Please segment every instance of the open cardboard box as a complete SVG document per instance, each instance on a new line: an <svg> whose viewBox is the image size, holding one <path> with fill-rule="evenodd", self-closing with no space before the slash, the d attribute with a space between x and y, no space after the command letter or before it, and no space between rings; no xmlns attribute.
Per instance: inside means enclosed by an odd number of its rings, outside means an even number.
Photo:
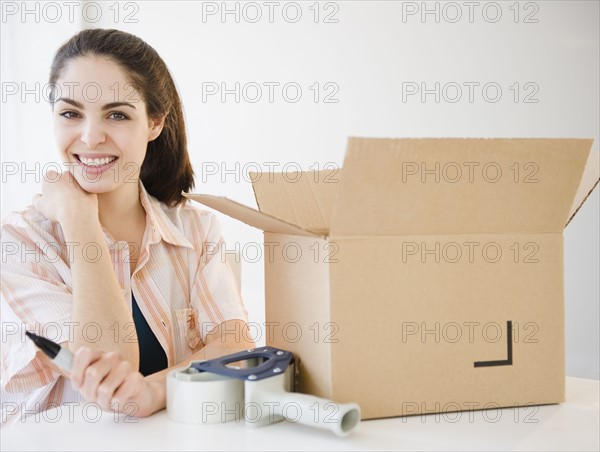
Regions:
<svg viewBox="0 0 600 452"><path fill-rule="evenodd" d="M300 391L342 402L359 402L363 419L414 414L555 403L565 401L565 365L563 261L563 230L596 185L599 178L598 152L591 152L592 139L387 139L349 138L343 169L295 174L252 174L258 211L222 197L188 194L189 198L264 231L267 344L289 350L300 357Z"/></svg>

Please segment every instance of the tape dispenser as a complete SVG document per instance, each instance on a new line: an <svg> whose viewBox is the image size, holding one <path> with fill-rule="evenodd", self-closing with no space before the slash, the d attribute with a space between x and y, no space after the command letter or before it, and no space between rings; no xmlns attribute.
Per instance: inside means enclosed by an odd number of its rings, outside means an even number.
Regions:
<svg viewBox="0 0 600 452"><path fill-rule="evenodd" d="M271 347L260 347L209 360L191 362L189 367L170 372L167 378L167 413L172 420L185 423L215 423L245 420L246 426L256 427L266 425L286 419L291 422L295 422L314 427L331 430L339 436L347 436L360 422L360 407L355 403L340 404L326 399L294 392L297 373L296 359L291 352Z"/></svg>

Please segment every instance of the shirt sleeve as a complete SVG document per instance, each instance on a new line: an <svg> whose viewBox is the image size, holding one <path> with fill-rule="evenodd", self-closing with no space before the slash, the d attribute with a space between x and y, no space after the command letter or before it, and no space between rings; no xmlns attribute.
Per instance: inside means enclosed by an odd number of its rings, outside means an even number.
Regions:
<svg viewBox="0 0 600 452"><path fill-rule="evenodd" d="M25 336L25 331L34 331L60 343L69 341L69 322L71 318L72 296L70 288L65 282L64 277L70 271L62 255L64 249L41 224L30 221L21 215L13 215L13 221L2 224L0 235L2 249L0 318L2 330L2 343L0 349L1 368L0 375L2 390L9 392L28 392L56 382L61 375L45 364L36 355L37 347ZM50 222L45 220L47 229L51 229Z"/></svg>
<svg viewBox="0 0 600 452"><path fill-rule="evenodd" d="M199 253L198 271L192 282L191 299L191 305L198 314L199 327L202 341L206 343L206 336L218 325L229 320L238 319L247 322L247 311L243 303L236 278L226 258L225 245L218 219L214 214L202 210L198 215L198 230L203 231L204 238Z"/></svg>

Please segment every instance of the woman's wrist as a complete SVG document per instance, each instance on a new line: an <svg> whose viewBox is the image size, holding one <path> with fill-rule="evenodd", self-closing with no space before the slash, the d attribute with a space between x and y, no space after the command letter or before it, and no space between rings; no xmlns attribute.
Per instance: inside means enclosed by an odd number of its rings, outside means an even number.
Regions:
<svg viewBox="0 0 600 452"><path fill-rule="evenodd" d="M161 379L151 378L146 377L145 379L147 384L150 391L150 399L151 403L147 412L143 412L141 415L148 416L156 412L166 408L166 383L165 379Z"/></svg>
<svg viewBox="0 0 600 452"><path fill-rule="evenodd" d="M93 211L88 213L74 210L59 217L59 222L64 232L66 237L77 236L82 232L88 235L96 228L101 229L100 223L97 212L94 215Z"/></svg>

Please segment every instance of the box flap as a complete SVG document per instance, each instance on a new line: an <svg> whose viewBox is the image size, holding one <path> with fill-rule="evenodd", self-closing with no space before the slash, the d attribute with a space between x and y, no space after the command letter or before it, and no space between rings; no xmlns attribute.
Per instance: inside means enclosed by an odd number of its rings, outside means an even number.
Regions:
<svg viewBox="0 0 600 452"><path fill-rule="evenodd" d="M579 187L570 210L569 219L567 223L568 224L576 214L580 208L599 182L600 178L600 153L591 151L589 155Z"/></svg>
<svg viewBox="0 0 600 452"><path fill-rule="evenodd" d="M593 139L469 139L463 138L421 139L350 138L332 218L331 236L421 234L561 232L567 222L592 144Z"/></svg>
<svg viewBox="0 0 600 452"><path fill-rule="evenodd" d="M328 235L333 208L341 171L336 169L317 171L309 171L298 173L250 173L256 199L260 211L322 236Z"/></svg>
<svg viewBox="0 0 600 452"><path fill-rule="evenodd" d="M184 196L231 217L241 221L248 225L269 232L297 235L314 236L314 234L287 222L256 210L225 197L201 194L193 194L183 193Z"/></svg>

